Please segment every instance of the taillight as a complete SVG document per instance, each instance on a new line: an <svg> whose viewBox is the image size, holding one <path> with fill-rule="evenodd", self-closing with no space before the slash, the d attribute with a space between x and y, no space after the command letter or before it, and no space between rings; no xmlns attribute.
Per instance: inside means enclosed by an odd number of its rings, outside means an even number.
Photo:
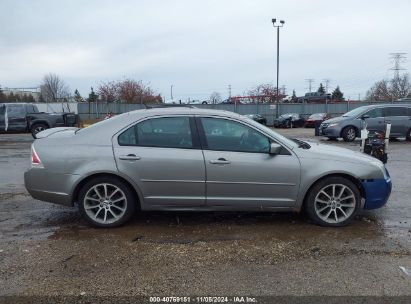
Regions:
<svg viewBox="0 0 411 304"><path fill-rule="evenodd" d="M34 146L32 146L31 149L31 163L32 167L38 167L42 168L44 167L37 153L34 148Z"/></svg>

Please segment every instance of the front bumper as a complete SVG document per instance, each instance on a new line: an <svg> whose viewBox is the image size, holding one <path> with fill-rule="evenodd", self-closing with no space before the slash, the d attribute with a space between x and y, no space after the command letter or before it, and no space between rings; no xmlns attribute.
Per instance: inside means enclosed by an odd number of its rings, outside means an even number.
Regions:
<svg viewBox="0 0 411 304"><path fill-rule="evenodd" d="M392 187L392 183L387 170L387 178L368 180L362 181L362 185L365 192L365 202L364 209L368 210L371 209L375 209L380 208L386 204L388 200L391 193Z"/></svg>
<svg viewBox="0 0 411 304"><path fill-rule="evenodd" d="M340 137L341 132L341 128L338 126L328 127L320 126L320 130L319 128L320 134L321 136L330 137L336 137L336 138Z"/></svg>

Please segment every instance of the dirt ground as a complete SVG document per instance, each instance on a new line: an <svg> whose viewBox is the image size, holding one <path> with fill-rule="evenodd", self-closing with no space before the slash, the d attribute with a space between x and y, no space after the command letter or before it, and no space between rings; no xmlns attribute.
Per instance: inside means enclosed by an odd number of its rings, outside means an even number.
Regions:
<svg viewBox="0 0 411 304"><path fill-rule="evenodd" d="M325 228L313 225L303 215L290 213L140 213L127 225L114 229L97 229L89 227L80 217L76 207L69 208L33 200L24 189L23 173L29 166L31 135L0 135L0 296L41 296L58 295L63 297L78 296L192 296L196 295L237 296L291 295L298 296L327 295L354 296L406 296L411 297L411 276L406 274L407 268L411 273L411 143L400 140L391 143L388 166L393 182L393 192L387 205L378 210L364 212L350 226L342 228ZM313 137L314 129L278 130L285 135L359 150L359 143L336 142Z"/></svg>

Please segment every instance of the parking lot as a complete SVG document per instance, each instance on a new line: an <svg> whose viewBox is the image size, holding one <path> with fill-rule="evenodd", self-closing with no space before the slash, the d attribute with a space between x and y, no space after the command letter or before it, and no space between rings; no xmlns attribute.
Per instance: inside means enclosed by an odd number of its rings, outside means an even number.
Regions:
<svg viewBox="0 0 411 304"><path fill-rule="evenodd" d="M31 134L0 135L0 295L59 295L63 296L96 295L246 295L250 296L269 295L364 295L386 296L411 295L411 278L400 267L411 270L411 143L401 140L391 142L387 167L392 177L393 191L387 205L381 209L364 212L350 226L342 228L325 228L313 225L304 215L288 213L139 213L128 225L113 229L98 229L89 227L79 216L76 208L69 208L33 200L24 189L23 172L29 165ZM279 129L278 131L288 136L359 150L359 142L349 143L313 137L314 129Z"/></svg>

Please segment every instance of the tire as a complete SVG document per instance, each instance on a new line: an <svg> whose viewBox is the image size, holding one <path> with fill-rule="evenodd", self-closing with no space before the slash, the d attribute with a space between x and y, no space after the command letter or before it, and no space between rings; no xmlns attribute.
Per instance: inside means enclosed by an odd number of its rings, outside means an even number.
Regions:
<svg viewBox="0 0 411 304"><path fill-rule="evenodd" d="M78 202L80 211L83 217L93 226L106 228L117 227L127 222L133 215L136 209L136 199L134 193L127 184L117 178L109 177L98 177L87 182L80 190Z"/></svg>
<svg viewBox="0 0 411 304"><path fill-rule="evenodd" d="M342 133L342 138L347 142L351 142L355 140L356 136L356 128L352 126L348 126L343 129L341 135Z"/></svg>
<svg viewBox="0 0 411 304"><path fill-rule="evenodd" d="M407 132L406 136L406 140L409 141L411 141L411 127Z"/></svg>
<svg viewBox="0 0 411 304"><path fill-rule="evenodd" d="M347 226L359 211L361 207L361 196L358 187L352 182L350 180L343 177L334 176L320 180L310 189L305 202L305 209L311 220L316 224L321 226L336 227ZM334 190L334 195L332 194Z"/></svg>
<svg viewBox="0 0 411 304"><path fill-rule="evenodd" d="M33 137L34 138L36 139L36 134L40 132L49 128L46 124L42 123L34 123L36 124L32 125L30 130Z"/></svg>

